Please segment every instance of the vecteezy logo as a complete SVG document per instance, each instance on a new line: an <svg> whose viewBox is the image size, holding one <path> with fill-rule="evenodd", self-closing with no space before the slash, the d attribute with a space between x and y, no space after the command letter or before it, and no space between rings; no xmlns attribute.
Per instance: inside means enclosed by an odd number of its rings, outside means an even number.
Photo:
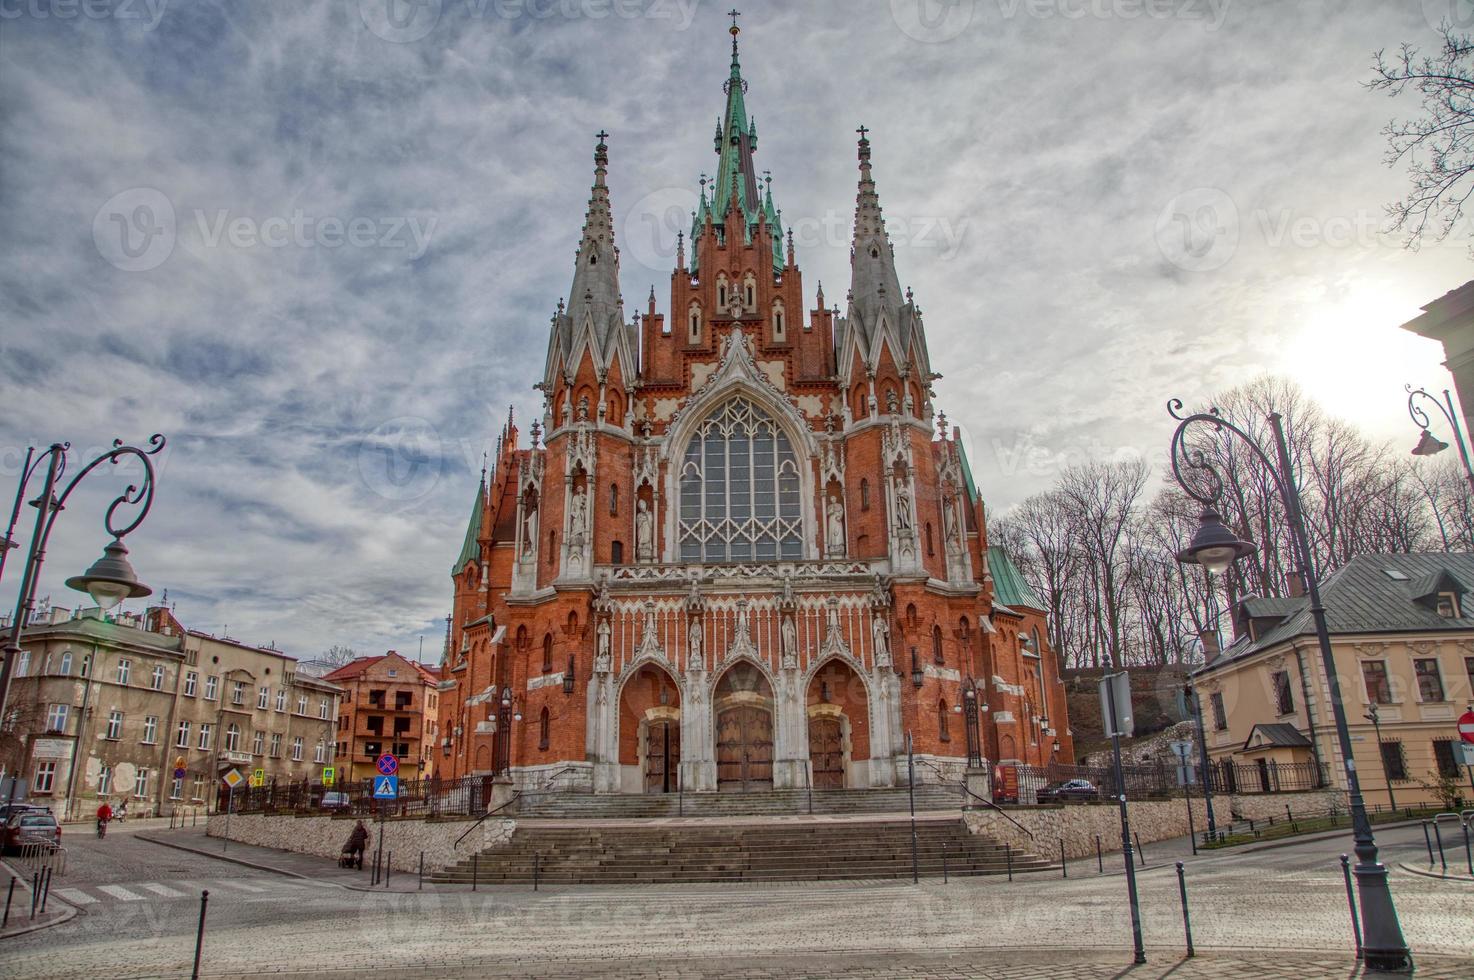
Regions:
<svg viewBox="0 0 1474 980"><path fill-rule="evenodd" d="M955 39L971 24L974 14L976 0L889 0L892 18L903 33L914 40L925 43L939 43Z"/></svg>
<svg viewBox="0 0 1474 980"><path fill-rule="evenodd" d="M625 218L622 238L625 249L634 259L647 268L661 271L668 270L674 261L679 234L690 232L693 212L698 204L697 194L689 188L671 187L654 191L636 202ZM692 246L689 241L685 244L689 255Z"/></svg>
<svg viewBox="0 0 1474 980"><path fill-rule="evenodd" d="M1455 31L1467 31L1474 27L1474 0L1422 0L1422 7L1427 24L1436 30L1446 23Z"/></svg>
<svg viewBox="0 0 1474 980"><path fill-rule="evenodd" d="M139 272L154 269L168 259L174 248L177 234L175 213L172 203L167 196L153 188L139 187L129 189L114 195L95 214L93 224L93 239L99 254L108 262L124 272Z"/></svg>
<svg viewBox="0 0 1474 980"><path fill-rule="evenodd" d="M360 17L371 32L385 41L397 43L407 43L417 41L427 36L437 25L441 16L443 0L358 0Z"/></svg>
<svg viewBox="0 0 1474 980"><path fill-rule="evenodd" d="M382 423L364 437L359 447L358 464L361 477L372 491L389 500L403 501L416 499L430 492L439 477L440 441L437 432L426 420L415 417L400 417Z"/></svg>
<svg viewBox="0 0 1474 980"><path fill-rule="evenodd" d="M1229 196L1218 188L1200 187L1181 193L1168 202L1157 218L1154 234L1158 248L1168 261L1182 269L1195 272L1209 271L1222 267L1235 255L1239 241L1239 221L1237 209Z"/></svg>

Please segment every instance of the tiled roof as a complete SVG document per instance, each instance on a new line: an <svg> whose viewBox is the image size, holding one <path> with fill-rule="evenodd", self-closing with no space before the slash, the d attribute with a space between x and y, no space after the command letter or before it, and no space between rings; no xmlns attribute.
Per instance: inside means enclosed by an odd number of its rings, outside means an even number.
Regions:
<svg viewBox="0 0 1474 980"><path fill-rule="evenodd" d="M1474 583L1474 553L1428 553L1363 555L1356 557L1326 578L1319 588L1331 635L1424 632L1474 631L1474 596L1461 596L1459 617L1447 618L1417 600L1415 584L1446 572L1458 583ZM1197 673L1205 674L1296 637L1314 635L1314 623L1305 600L1244 600L1257 604L1281 603L1289 611L1285 618L1252 642L1246 634L1226 649L1223 655Z"/></svg>
<svg viewBox="0 0 1474 980"><path fill-rule="evenodd" d="M1004 549L998 546L989 546L988 551L988 566L994 582L994 603L1011 607L1047 611L1047 607L1029 586Z"/></svg>
<svg viewBox="0 0 1474 980"><path fill-rule="evenodd" d="M1257 748L1263 748L1271 746L1293 748L1311 747L1310 741L1291 723L1265 723L1255 725L1250 732L1244 748L1249 749L1256 731L1262 735L1264 740Z"/></svg>
<svg viewBox="0 0 1474 980"><path fill-rule="evenodd" d="M324 676L324 680L335 682L350 680L360 675L369 667L382 661L392 654L414 668L426 683L439 683L439 674L420 662L411 661L391 650L390 654L374 656L359 657Z"/></svg>

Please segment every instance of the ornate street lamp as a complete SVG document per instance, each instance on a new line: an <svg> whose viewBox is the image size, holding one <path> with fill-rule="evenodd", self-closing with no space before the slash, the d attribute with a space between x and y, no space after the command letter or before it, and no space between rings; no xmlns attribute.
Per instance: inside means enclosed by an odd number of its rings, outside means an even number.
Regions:
<svg viewBox="0 0 1474 980"><path fill-rule="evenodd" d="M1389 798L1390 810L1397 810L1392 781L1388 772L1385 756L1382 755L1382 742L1380 734L1380 721L1377 704L1375 702L1370 705L1364 717L1373 724L1379 759L1381 761L1384 778Z"/></svg>
<svg viewBox="0 0 1474 980"><path fill-rule="evenodd" d="M90 461L57 494L57 485L66 473L70 443L56 443L30 462L22 475L18 490L16 511L30 480L44 461L46 465L43 489L32 503L38 510L19 590L16 608L0 668L0 717L3 717L14 663L19 655L24 628L33 611L33 596L54 522L79 483L104 462L116 464L125 457L137 457L145 467L141 482L129 485L108 507L104 516L104 527L113 539L100 558L84 574L66 579L67 587L88 593L103 611L111 609L124 599L150 596L152 590L140 582L129 561L122 539L141 524L152 506L155 483L153 459L165 446L164 436L155 433L149 440L147 450L114 441L113 448ZM130 522L119 524L114 521L119 507L138 507L138 511ZM5 551L12 545L8 535Z"/></svg>
<svg viewBox="0 0 1474 980"><path fill-rule="evenodd" d="M1204 451L1187 443L1187 433L1197 427L1217 436L1233 436L1246 445L1273 478L1287 516L1294 554L1306 587L1346 775L1357 863L1354 870L1361 905L1364 963L1374 970L1404 970L1410 962L1410 952L1404 939L1388 883L1388 870L1378 859L1378 851L1359 785L1340 683L1314 567L1298 489L1285 438L1282 415L1273 412L1266 417L1275 439L1273 458L1247 433L1214 410L1184 416L1180 398L1168 402L1169 413L1179 423L1172 437L1170 454L1174 476L1185 492L1205 508L1190 545L1177 557L1181 562L1199 564L1210 573L1223 571L1236 561L1254 553L1254 545L1240 539L1222 524L1217 507L1223 488L1222 479Z"/></svg>
<svg viewBox="0 0 1474 980"><path fill-rule="evenodd" d="M568 664L563 676L562 686L565 695L571 695L575 688L575 668L574 659L571 654L568 660Z"/></svg>
<svg viewBox="0 0 1474 980"><path fill-rule="evenodd" d="M1432 404L1449 422L1461 457L1466 478L1474 491L1474 473L1450 392L1444 389L1442 402L1424 389L1413 389L1410 384L1404 387L1409 393L1408 408L1410 417L1422 430L1419 441L1411 451L1413 455L1425 457L1435 455L1447 449L1448 444L1433 436L1429 428L1432 418L1418 403L1419 399Z"/></svg>
<svg viewBox="0 0 1474 980"><path fill-rule="evenodd" d="M920 666L915 648L911 648L911 679L914 688L919 689L923 686L924 680L924 672Z"/></svg>

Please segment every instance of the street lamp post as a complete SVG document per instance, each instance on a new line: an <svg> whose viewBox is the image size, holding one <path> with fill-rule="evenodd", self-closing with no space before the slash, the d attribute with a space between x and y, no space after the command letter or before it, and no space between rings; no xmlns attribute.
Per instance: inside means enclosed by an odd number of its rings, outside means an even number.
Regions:
<svg viewBox="0 0 1474 980"><path fill-rule="evenodd" d="M1410 451L1415 456L1432 456L1447 449L1448 445L1432 435L1429 429L1431 418L1419 404L1419 400L1432 404L1449 422L1460 454L1465 475L1472 491L1474 491L1474 469L1471 464L1463 433L1458 421L1458 414L1455 410L1450 391L1445 388L1442 402L1424 389L1413 389L1410 384L1404 387L1409 392L1408 409L1410 417L1422 430L1418 444Z"/></svg>
<svg viewBox="0 0 1474 980"><path fill-rule="evenodd" d="M1202 449L1188 444L1186 436L1193 427L1208 427L1214 435L1234 435L1257 456L1275 482L1287 516L1295 558L1302 572L1327 682L1339 746L1344 760L1357 862L1355 870L1362 920L1364 963L1373 970L1404 970L1410 962L1410 952L1404 939L1388 883L1388 870L1378 859L1378 850L1360 789L1340 683L1284 431L1282 415L1271 412L1267 419L1275 437L1275 458L1265 451L1249 434L1223 417L1216 409L1184 416L1182 400L1174 399L1168 403L1169 414L1179 423L1171 440L1171 457L1174 477L1188 495L1204 506L1199 525L1188 547L1177 556L1180 562L1200 565L1210 574L1220 574L1236 561L1256 552L1254 544L1240 539L1223 524L1217 508L1224 482ZM1199 480L1190 480L1187 471L1197 473Z"/></svg>
<svg viewBox="0 0 1474 980"><path fill-rule="evenodd" d="M1391 778L1387 771L1386 759L1382 754L1382 741L1380 737L1380 722L1377 705L1374 701L1369 707L1364 717L1373 725L1377 745L1378 757L1381 762L1389 799L1390 809L1394 811L1397 809Z"/></svg>
<svg viewBox="0 0 1474 980"><path fill-rule="evenodd" d="M1195 719L1202 777L1201 781L1206 809L1208 841L1215 840L1217 835L1212 793L1212 772L1206 742L1206 735L1201 698L1195 683L1190 679L1184 690L1185 695L1190 698Z"/></svg>
<svg viewBox="0 0 1474 980"><path fill-rule="evenodd" d="M104 549L103 555L84 574L66 579L67 587L90 594L101 609L108 611L124 599L148 596L152 590L139 581L126 556L128 552L121 539L138 527L150 511L155 485L153 458L164 448L165 438L157 433L149 439L147 450L114 441L113 448L90 461L57 494L56 488L66 473L70 443L55 443L31 462L21 479L19 491L22 497L30 479L45 462L43 490L32 503L38 510L18 593L15 614L4 650L4 661L0 668L0 718L4 717L6 700L14 666L21 649L22 632L32 611L33 595L45 557L45 551L54 523L78 484L105 461L115 464L125 457L136 457L143 463L144 475L139 483L129 485L106 509L103 525L113 539ZM138 506L138 513L126 524L115 523L115 513L123 506Z"/></svg>

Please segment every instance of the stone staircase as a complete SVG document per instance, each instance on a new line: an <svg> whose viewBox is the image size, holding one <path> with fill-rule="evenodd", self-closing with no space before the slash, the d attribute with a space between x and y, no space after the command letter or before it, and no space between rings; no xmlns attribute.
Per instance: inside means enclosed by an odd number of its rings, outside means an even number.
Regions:
<svg viewBox="0 0 1474 980"><path fill-rule="evenodd" d="M904 787L884 789L777 790L746 793L611 795L557 792L525 793L519 797L510 815L520 819L645 819L691 817L787 816L805 814L906 814L909 810L908 790ZM963 799L960 789L952 785L918 784L915 788L916 811L961 810Z"/></svg>
<svg viewBox="0 0 1474 980"><path fill-rule="evenodd" d="M519 822L510 843L465 859L432 875L433 882L489 885L531 883L535 872L542 883L625 884L700 882L762 882L906 878L912 874L911 821L907 818L836 818L774 817L754 819L608 823L547 821ZM917 865L921 876L941 877L945 863L949 875L1005 874L1010 861L1003 844L969 832L962 819L935 812L917 817ZM1014 874L1058 868L1032 855L1015 851L1011 855Z"/></svg>

